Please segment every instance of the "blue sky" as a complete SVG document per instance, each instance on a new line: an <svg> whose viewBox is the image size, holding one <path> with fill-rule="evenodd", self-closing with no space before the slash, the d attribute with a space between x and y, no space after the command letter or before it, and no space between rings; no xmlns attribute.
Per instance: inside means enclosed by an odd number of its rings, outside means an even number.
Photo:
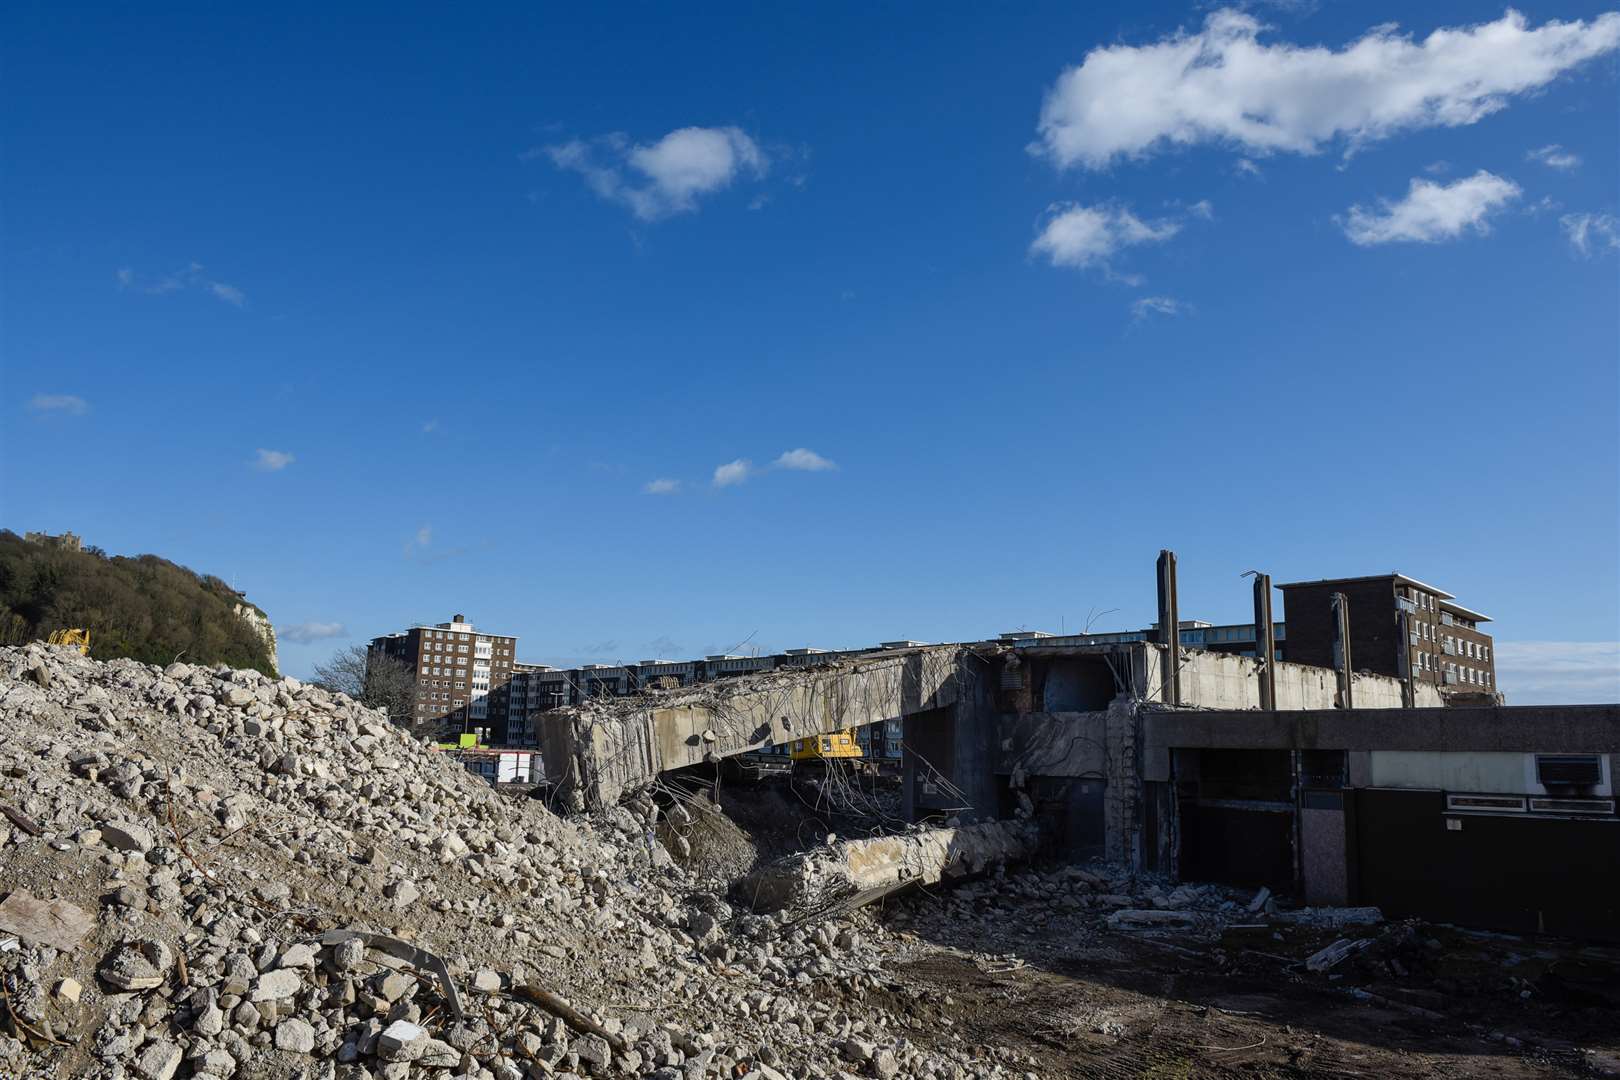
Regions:
<svg viewBox="0 0 1620 1080"><path fill-rule="evenodd" d="M1616 91L1620 16L1593 4L1498 6L1323 3L1254 6L938 5L480 10L342 6L11 7L2 49L11 105L4 112L0 517L8 528L76 531L117 554L151 551L236 582L282 626L284 667L297 675L344 643L456 612L519 639L521 659L568 664L747 648L975 638L1020 628L1135 627L1151 622L1156 551L1179 551L1184 614L1222 621L1248 617L1247 568L1288 580L1400 569L1493 615L1510 701L1620 698L1620 106Z"/></svg>

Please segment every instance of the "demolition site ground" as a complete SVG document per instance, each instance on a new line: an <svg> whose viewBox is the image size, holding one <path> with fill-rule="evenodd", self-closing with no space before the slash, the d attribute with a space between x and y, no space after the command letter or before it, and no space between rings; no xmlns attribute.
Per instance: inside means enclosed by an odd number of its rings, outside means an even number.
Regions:
<svg viewBox="0 0 1620 1080"><path fill-rule="evenodd" d="M752 787L674 776L592 815L555 814L544 800L498 790L373 712L318 688L244 671L89 660L70 650L35 646L0 651L0 1076L8 1080L573 1080L640 1075L660 1080L844 1080L849 1077L1038 1080L1045 1077L1343 1076L1530 1077L1620 1075L1620 956L1571 942L1486 935L1384 917L1374 909L1307 909L1249 890L1136 876L1120 865L1053 859L909 891L812 894L799 908L753 912L758 871L831 855L875 834L927 842L942 834L901 822L893 782L837 765Z"/></svg>
<svg viewBox="0 0 1620 1080"><path fill-rule="evenodd" d="M859 913L893 937L888 983L866 990L866 1001L896 1017L916 1046L994 1044L1024 1057L1031 1074L1044 1077L1280 1077L1379 1076L1528 1078L1620 1075L1620 950L1553 938L1534 939L1407 920L1343 926L1332 909L1275 919L1249 909L1253 891L1131 877L1100 863L1081 868L1052 860L964 886L922 889L880 900ZM880 784L815 777L718 793L719 808L699 795L693 831L710 834L693 852L740 880L747 869L820 840L823 831L851 837L892 822L893 801ZM1107 912L1133 907L1189 913L1185 923L1139 929L1110 924ZM1350 943L1348 958L1320 972L1308 969L1307 960L1335 943Z"/></svg>

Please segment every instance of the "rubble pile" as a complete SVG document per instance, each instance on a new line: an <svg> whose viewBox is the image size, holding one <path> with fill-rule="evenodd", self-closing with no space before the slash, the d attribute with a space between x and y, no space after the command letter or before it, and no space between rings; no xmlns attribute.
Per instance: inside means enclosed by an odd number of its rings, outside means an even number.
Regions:
<svg viewBox="0 0 1620 1080"><path fill-rule="evenodd" d="M908 946L866 912L812 925L735 911L651 840L659 812L648 798L587 821L557 819L539 801L508 797L358 704L293 679L272 680L252 671L91 661L66 648L0 648L0 843L0 1076L113 1079L527 1080L544 1077L966 1077L1027 1076L1030 1058L951 1035L920 1048L903 1036L907 1021L878 1006L892 958Z"/></svg>

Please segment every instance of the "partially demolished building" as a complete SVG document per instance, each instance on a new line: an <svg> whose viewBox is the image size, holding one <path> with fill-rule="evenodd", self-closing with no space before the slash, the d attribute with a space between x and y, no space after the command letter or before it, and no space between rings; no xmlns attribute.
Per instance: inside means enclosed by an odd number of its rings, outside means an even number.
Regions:
<svg viewBox="0 0 1620 1080"><path fill-rule="evenodd" d="M1354 666L1347 611L1339 604L1341 641L1332 668L1181 647L1180 639L1099 643L1036 635L967 645L915 646L622 699L598 699L548 715L541 744L549 780L579 806L609 805L662 774L816 734L899 718L903 726L903 808L908 820L954 825L1023 819L1036 825L1044 851L1072 859L1099 857L1183 879L1267 887L1314 904L1377 904L1392 916L1417 915L1477 926L1620 939L1620 834L1612 772L1620 754L1620 705L1553 707L1449 704L1433 681L1361 672ZM1161 626L1176 626L1173 555L1161 557ZM1256 585L1258 642L1271 641L1268 580Z"/></svg>

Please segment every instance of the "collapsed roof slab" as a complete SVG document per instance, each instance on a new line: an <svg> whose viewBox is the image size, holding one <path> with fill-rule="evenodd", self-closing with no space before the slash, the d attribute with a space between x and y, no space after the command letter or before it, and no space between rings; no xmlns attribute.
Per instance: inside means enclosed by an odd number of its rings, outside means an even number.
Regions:
<svg viewBox="0 0 1620 1080"><path fill-rule="evenodd" d="M957 700L958 646L941 646L907 649L851 658L815 668L783 669L630 698L604 698L548 713L540 736L547 777L578 808L613 806L622 796L651 784L661 773L799 739L817 737L952 704Z"/></svg>

